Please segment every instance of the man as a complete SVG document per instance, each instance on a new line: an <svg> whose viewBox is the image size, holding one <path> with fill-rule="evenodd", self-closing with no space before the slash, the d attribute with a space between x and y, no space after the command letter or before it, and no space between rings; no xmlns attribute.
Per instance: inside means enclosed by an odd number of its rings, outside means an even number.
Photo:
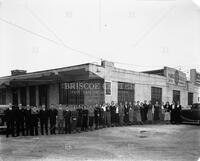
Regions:
<svg viewBox="0 0 200 161"><path fill-rule="evenodd" d="M27 104L26 108L24 112L25 112L25 127L26 131L25 129L26 133L26 136L30 135L31 127L31 121L32 123L31 118L31 109L29 104Z"/></svg>
<svg viewBox="0 0 200 161"><path fill-rule="evenodd" d="M48 125L49 111L47 110L45 105L42 105L42 107L39 113L40 123L41 130L41 134L44 135L44 126L45 128L45 132L47 136L48 134Z"/></svg>
<svg viewBox="0 0 200 161"><path fill-rule="evenodd" d="M57 111L53 104L51 104L50 107L49 111L50 123L50 134L56 134L56 131L55 133L56 130L55 131L56 128L56 123Z"/></svg>
<svg viewBox="0 0 200 161"><path fill-rule="evenodd" d="M71 133L71 112L68 106L66 106L66 109L64 111L63 116L64 114L65 126L65 134L69 133L70 135Z"/></svg>
<svg viewBox="0 0 200 161"><path fill-rule="evenodd" d="M176 116L175 102L173 100L172 103L170 107L171 115L171 121L170 119L171 124L175 124Z"/></svg>
<svg viewBox="0 0 200 161"><path fill-rule="evenodd" d="M38 134L38 124L39 110L36 106L35 106L31 108L31 136L35 136L33 135L37 136Z"/></svg>
<svg viewBox="0 0 200 161"><path fill-rule="evenodd" d="M175 122L176 124L180 124L181 122L181 112L182 106L181 106L179 101L178 100L176 106L175 104L176 115Z"/></svg>
<svg viewBox="0 0 200 161"><path fill-rule="evenodd" d="M91 106L89 106L88 114L89 120L89 126L90 130L93 130L94 116L94 108Z"/></svg>
<svg viewBox="0 0 200 161"><path fill-rule="evenodd" d="M110 108L110 104L108 102L106 105L106 123L107 127L110 127L111 125L111 119Z"/></svg>
<svg viewBox="0 0 200 161"><path fill-rule="evenodd" d="M128 125L129 121L129 108L128 103L129 102L125 101L124 110L124 121L125 125Z"/></svg>
<svg viewBox="0 0 200 161"><path fill-rule="evenodd" d="M13 120L14 114L14 110L12 106L12 104L9 104L8 110L7 108L5 111L5 119L7 128L6 131L6 137L10 137L9 136L11 133L14 138L14 118Z"/></svg>
<svg viewBox="0 0 200 161"><path fill-rule="evenodd" d="M144 122L148 121L147 120L147 116L148 110L147 100L144 100L144 105L143 103L144 112L143 110L144 114Z"/></svg>
<svg viewBox="0 0 200 161"><path fill-rule="evenodd" d="M119 122L120 126L123 126L124 124L124 107L122 103L123 102L120 102L119 107Z"/></svg>
<svg viewBox="0 0 200 161"><path fill-rule="evenodd" d="M79 132L84 129L82 127L83 123L83 119L82 116L83 112L83 108L82 105L79 105L76 110L78 115L77 120L77 131Z"/></svg>
<svg viewBox="0 0 200 161"><path fill-rule="evenodd" d="M83 131L87 131L88 129L88 111L87 106L83 106L82 117L82 122L83 120L82 125L82 129Z"/></svg>
<svg viewBox="0 0 200 161"><path fill-rule="evenodd" d="M72 106L71 108L72 122L72 132L75 133L77 132L77 123L78 113L76 107L77 106Z"/></svg>
<svg viewBox="0 0 200 161"><path fill-rule="evenodd" d="M20 133L21 130L23 136L25 136L24 129L25 116L25 112L22 106L22 104L19 104L18 108L17 106L15 113L16 111L16 132L18 137Z"/></svg>
<svg viewBox="0 0 200 161"><path fill-rule="evenodd" d="M94 112L95 114L95 129L98 129L99 128L100 120L100 109L97 103L95 106Z"/></svg>
<svg viewBox="0 0 200 161"><path fill-rule="evenodd" d="M58 134L63 134L64 132L64 114L63 109L61 103L58 108L57 122L58 124Z"/></svg>
<svg viewBox="0 0 200 161"><path fill-rule="evenodd" d="M110 108L111 116L111 126L114 126L116 121L115 122L116 118L116 108L114 104L114 100L113 102L112 100Z"/></svg>

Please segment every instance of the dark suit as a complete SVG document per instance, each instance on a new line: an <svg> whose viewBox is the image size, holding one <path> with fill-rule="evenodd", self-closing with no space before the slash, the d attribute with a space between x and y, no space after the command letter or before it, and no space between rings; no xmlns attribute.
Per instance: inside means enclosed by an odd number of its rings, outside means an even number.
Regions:
<svg viewBox="0 0 200 161"><path fill-rule="evenodd" d="M56 128L56 122L57 110L55 109L51 109L49 110L50 124L50 133L52 134L56 134L55 130Z"/></svg>
<svg viewBox="0 0 200 161"><path fill-rule="evenodd" d="M5 112L5 119L7 127L6 132L6 138L7 136L8 138L9 134L13 134L11 135L14 136L14 109L6 109Z"/></svg>
<svg viewBox="0 0 200 161"><path fill-rule="evenodd" d="M128 105L124 105L124 123L127 125L129 122L129 106Z"/></svg>
<svg viewBox="0 0 200 161"><path fill-rule="evenodd" d="M18 137L21 130L23 137L25 135L24 130L25 115L25 110L24 109L20 109L17 107L15 111L16 117L16 132Z"/></svg>
<svg viewBox="0 0 200 161"><path fill-rule="evenodd" d="M65 124L65 134L69 133L70 135L71 133L71 111L70 110L66 110L62 113L64 114Z"/></svg>
<svg viewBox="0 0 200 161"><path fill-rule="evenodd" d="M49 112L46 108L45 110L41 109L39 114L40 122L41 130L41 134L44 135L44 126L45 128L46 135L48 135L48 124Z"/></svg>
<svg viewBox="0 0 200 161"><path fill-rule="evenodd" d="M27 110L29 109L25 109L24 111L25 117L25 129L27 137L29 134L30 136L31 127L31 123L32 122L31 118L32 120L31 115L31 109Z"/></svg>

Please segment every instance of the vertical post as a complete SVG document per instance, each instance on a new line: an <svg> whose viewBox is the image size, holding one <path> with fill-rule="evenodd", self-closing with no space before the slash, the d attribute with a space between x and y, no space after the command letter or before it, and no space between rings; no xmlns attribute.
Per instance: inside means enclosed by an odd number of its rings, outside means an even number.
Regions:
<svg viewBox="0 0 200 161"><path fill-rule="evenodd" d="M36 86L36 105L38 108L39 104L39 86Z"/></svg>
<svg viewBox="0 0 200 161"><path fill-rule="evenodd" d="M21 104L21 94L20 96L21 92L20 94L20 88L17 88L17 92L18 100L18 104Z"/></svg>
<svg viewBox="0 0 200 161"><path fill-rule="evenodd" d="M30 105L30 97L29 86L27 86L26 89L26 104L29 105Z"/></svg>

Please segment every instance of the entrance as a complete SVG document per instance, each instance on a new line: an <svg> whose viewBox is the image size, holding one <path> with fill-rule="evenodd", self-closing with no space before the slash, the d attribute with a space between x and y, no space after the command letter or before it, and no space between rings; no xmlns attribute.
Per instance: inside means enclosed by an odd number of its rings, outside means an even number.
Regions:
<svg viewBox="0 0 200 161"><path fill-rule="evenodd" d="M180 104L180 91L174 90L173 91L173 100L175 103L176 105L178 101Z"/></svg>
<svg viewBox="0 0 200 161"><path fill-rule="evenodd" d="M155 87L151 87L151 100L152 104L155 104L157 100L160 105L162 101L162 88Z"/></svg>
<svg viewBox="0 0 200 161"><path fill-rule="evenodd" d="M46 85L42 85L40 86L39 87L39 105L41 106L42 105L46 105L47 108L48 97L47 99L48 96L47 94L48 92L48 86Z"/></svg>
<svg viewBox="0 0 200 161"><path fill-rule="evenodd" d="M17 88L13 88L12 91L12 103L14 106L18 106L18 89Z"/></svg>

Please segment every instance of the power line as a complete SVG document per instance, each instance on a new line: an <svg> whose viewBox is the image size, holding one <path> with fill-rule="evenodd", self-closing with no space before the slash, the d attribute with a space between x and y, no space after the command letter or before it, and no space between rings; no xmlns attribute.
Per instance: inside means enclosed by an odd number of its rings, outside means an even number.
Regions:
<svg viewBox="0 0 200 161"><path fill-rule="evenodd" d="M61 43L57 41L54 40L42 35L28 29L16 24L1 18L0 17L0 21L1 21L8 24L16 27L31 34L39 37L46 40L58 45L60 45L66 48L79 53L83 54L96 59L99 60L101 60L101 58L97 57L82 51L78 50L67 45L63 43Z"/></svg>

